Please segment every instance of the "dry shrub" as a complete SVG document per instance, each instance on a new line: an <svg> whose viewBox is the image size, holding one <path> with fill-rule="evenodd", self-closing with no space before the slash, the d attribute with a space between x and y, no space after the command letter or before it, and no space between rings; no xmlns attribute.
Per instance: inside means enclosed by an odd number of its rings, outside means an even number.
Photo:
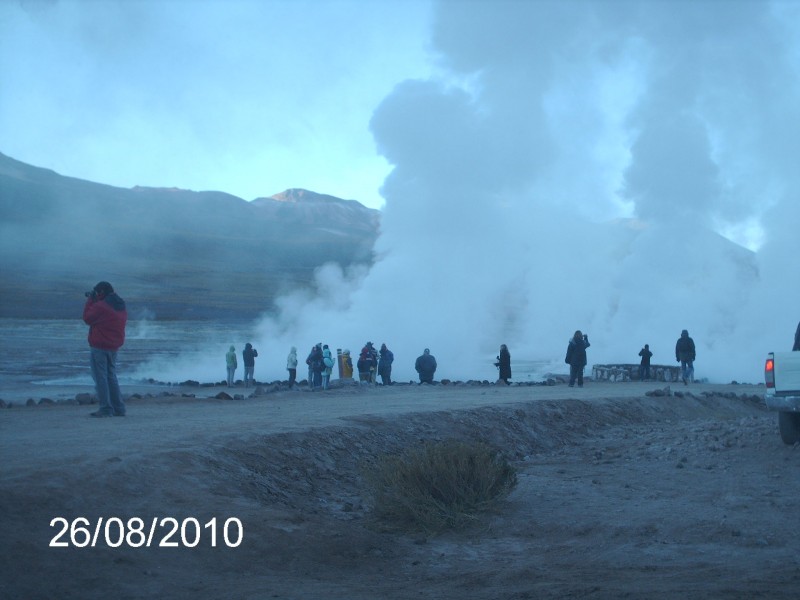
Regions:
<svg viewBox="0 0 800 600"><path fill-rule="evenodd" d="M489 508L493 502L509 493L517 483L516 470L495 451L483 443L466 443L454 440L428 443L399 455L383 456L368 473L366 478L371 487L374 501L374 516L399 527L431 532L459 528L474 520L478 513Z"/></svg>

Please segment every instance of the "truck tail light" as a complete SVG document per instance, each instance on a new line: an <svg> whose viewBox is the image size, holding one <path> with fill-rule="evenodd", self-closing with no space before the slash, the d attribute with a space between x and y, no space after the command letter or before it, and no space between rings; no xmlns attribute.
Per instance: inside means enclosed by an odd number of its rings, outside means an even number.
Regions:
<svg viewBox="0 0 800 600"><path fill-rule="evenodd" d="M767 358L765 365L765 370L764 370L766 386L768 388L775 388L774 371L774 358Z"/></svg>

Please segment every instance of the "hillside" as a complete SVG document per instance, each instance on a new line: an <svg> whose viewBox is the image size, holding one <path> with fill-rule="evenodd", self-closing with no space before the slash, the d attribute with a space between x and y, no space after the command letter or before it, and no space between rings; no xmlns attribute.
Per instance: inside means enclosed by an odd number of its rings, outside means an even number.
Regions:
<svg viewBox="0 0 800 600"><path fill-rule="evenodd" d="M378 233L379 213L358 203L304 190L290 190L251 202L220 192L138 187L126 189L66 177L49 170L31 166L0 154L0 317L35 318L72 318L81 312L83 293L101 279L110 280L129 304L131 314L170 319L203 318L248 319L269 310L276 295L287 288L309 285L315 267L330 261L343 265L372 262L372 247Z"/></svg>

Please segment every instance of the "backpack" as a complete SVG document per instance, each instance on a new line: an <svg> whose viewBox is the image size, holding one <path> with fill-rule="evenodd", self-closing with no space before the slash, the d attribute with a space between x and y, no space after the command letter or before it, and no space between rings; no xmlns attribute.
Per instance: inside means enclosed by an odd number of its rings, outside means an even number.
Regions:
<svg viewBox="0 0 800 600"><path fill-rule="evenodd" d="M324 357L323 360L324 366L327 368L332 368L334 363L332 357Z"/></svg>

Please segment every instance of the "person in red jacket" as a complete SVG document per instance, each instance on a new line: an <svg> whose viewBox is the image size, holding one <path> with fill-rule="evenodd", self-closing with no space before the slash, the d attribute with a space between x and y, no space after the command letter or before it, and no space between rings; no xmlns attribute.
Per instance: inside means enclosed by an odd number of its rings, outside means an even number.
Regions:
<svg viewBox="0 0 800 600"><path fill-rule="evenodd" d="M125 301L117 295L109 282L101 281L91 291L86 293L87 298L83 313L83 320L89 327L88 339L91 353L90 363L93 378L95 382L99 407L98 411L91 413L91 417L125 416L126 409L120 390L116 372L116 359L117 351L124 343L127 318Z"/></svg>

